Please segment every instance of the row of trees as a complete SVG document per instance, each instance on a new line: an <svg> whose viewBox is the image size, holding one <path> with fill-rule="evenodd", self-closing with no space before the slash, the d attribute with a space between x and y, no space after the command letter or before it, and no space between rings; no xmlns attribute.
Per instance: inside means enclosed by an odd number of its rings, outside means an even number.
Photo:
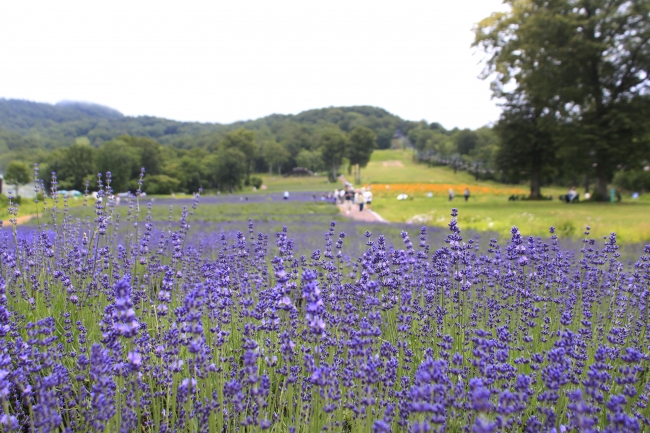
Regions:
<svg viewBox="0 0 650 433"><path fill-rule="evenodd" d="M483 127L473 131L468 129L448 131L436 123L428 124L423 121L409 131L408 136L409 141L417 151L418 159L433 165L451 165L455 170L462 169L472 173L476 179L495 179L499 180L503 177L499 171L498 163L499 139L491 127Z"/></svg>
<svg viewBox="0 0 650 433"><path fill-rule="evenodd" d="M164 146L149 137L135 137L126 135L103 143L98 148L92 147L87 138L79 138L69 147L55 150L46 155L40 162L43 179L47 187L51 186L50 172L57 172L59 189L84 191L87 183L92 190L97 186L97 173L111 172L112 189L117 192L137 189L140 171L143 166L146 172L145 189L149 193L166 194L176 191L195 191L199 189L215 189L231 192L245 184L259 185L261 181L251 176L259 167L282 175L282 167L292 156L286 144L268 140L258 140L254 132L241 128L226 134L217 142L187 150ZM360 182L360 169L366 166L376 145L376 136L371 129L360 126L347 133L331 124L321 129L315 143L309 143L309 147L300 149L297 155L298 162L311 169L326 169L330 178L338 176L342 164L346 160L351 171L353 168ZM6 182L14 184L23 184L31 180L29 164L12 160L5 172Z"/></svg>
<svg viewBox="0 0 650 433"><path fill-rule="evenodd" d="M511 9L507 12L496 13L480 22L476 29L475 45L487 54L484 77L491 77L494 96L502 101L503 112L495 130L500 139L500 147L496 160L503 171L510 177L528 176L530 180L531 198L540 198L543 179L550 174L557 178L584 179L586 190L595 178L595 199L608 199L608 186L617 171L642 171L650 158L650 11L650 0L505 0Z"/></svg>
<svg viewBox="0 0 650 433"><path fill-rule="evenodd" d="M92 147L85 138L79 139L72 146L52 152L45 160L41 172L48 187L50 186L50 172L56 172L60 189L73 189L83 191L88 183L93 190L97 184L97 173L111 172L112 189L117 192L137 189L141 167L146 169L145 190L155 194L166 194L176 191L195 191L201 188L215 188L231 191L240 186L243 180L249 176L252 158L251 148L255 145L250 131L240 130L228 135L209 152L204 149L181 151L161 145L153 139L145 137L122 136L104 143L97 148Z"/></svg>

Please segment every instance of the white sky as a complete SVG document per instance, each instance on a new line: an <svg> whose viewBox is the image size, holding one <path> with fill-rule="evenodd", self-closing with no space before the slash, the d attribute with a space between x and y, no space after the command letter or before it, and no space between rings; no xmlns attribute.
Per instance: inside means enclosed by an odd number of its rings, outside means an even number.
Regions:
<svg viewBox="0 0 650 433"><path fill-rule="evenodd" d="M503 9L502 0L227 0L190 1L134 0L122 1L10 0L0 2L0 97L54 103L63 99L87 101L109 106L127 115L151 115L180 120L224 123L261 117L272 113L293 114L308 109L332 106L369 105L381 107L406 119L436 121L447 127L479 127L497 119L500 111L490 99L489 82L478 79L483 54L470 47L473 40L472 25L494 11Z"/></svg>

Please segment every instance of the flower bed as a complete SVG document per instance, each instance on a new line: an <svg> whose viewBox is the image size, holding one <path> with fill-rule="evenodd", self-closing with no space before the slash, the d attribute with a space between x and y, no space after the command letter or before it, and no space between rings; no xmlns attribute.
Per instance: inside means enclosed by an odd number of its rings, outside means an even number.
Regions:
<svg viewBox="0 0 650 433"><path fill-rule="evenodd" d="M410 195L432 193L446 196L451 188L457 195L462 195L467 187L472 195L517 195L528 194L527 190L520 188L498 188L465 184L437 184L417 183L407 184L372 184L371 187L374 194L388 194L392 195L400 193L404 193Z"/></svg>
<svg viewBox="0 0 650 433"><path fill-rule="evenodd" d="M500 431L509 432L566 431L641 431L649 428L648 321L650 246L634 265L620 262L615 234L599 244L587 234L580 253L561 250L552 229L550 240L523 237L515 227L507 244L462 239L454 210L445 242L432 246L425 228L418 232L414 241L403 231L400 244L392 249L384 236L368 232L355 246L357 257L347 257L349 237L332 224L319 232L323 246L306 254L297 250L289 228L268 236L256 231L253 223L243 232L215 232L204 226L189 227L198 200L175 221L155 222L132 203L125 209L97 202L95 222L75 221L64 212L45 228L15 228L0 239L0 275L0 425L3 431L52 431L251 432L265 430L280 432Z"/></svg>

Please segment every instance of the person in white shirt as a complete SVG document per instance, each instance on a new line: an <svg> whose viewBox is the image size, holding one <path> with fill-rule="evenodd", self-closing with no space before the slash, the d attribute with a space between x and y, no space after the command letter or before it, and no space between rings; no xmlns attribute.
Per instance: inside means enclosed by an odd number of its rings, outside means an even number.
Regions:
<svg viewBox="0 0 650 433"><path fill-rule="evenodd" d="M354 197L355 203L359 205L359 211L363 211L365 200L364 196L361 190L357 189Z"/></svg>
<svg viewBox="0 0 650 433"><path fill-rule="evenodd" d="M369 210L371 207L373 197L372 193L369 189L365 189L365 187L362 191L366 204L366 206Z"/></svg>
<svg viewBox="0 0 650 433"><path fill-rule="evenodd" d="M575 187L571 187L566 197L567 199L567 203L573 202L573 201L577 196L577 191Z"/></svg>

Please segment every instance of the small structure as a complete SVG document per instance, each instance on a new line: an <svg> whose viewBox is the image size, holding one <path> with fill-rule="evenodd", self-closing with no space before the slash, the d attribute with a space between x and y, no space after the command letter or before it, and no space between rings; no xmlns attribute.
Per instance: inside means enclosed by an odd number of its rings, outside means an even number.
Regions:
<svg viewBox="0 0 650 433"><path fill-rule="evenodd" d="M302 167L295 167L293 170L283 175L284 177L297 176L313 176L313 172L306 168Z"/></svg>
<svg viewBox="0 0 650 433"><path fill-rule="evenodd" d="M4 179L0 179L0 193L6 196L11 192L12 196L14 197L18 196L30 199L36 198L35 187L36 185L34 181L23 185L19 185L17 193L16 192L16 185L5 184Z"/></svg>

